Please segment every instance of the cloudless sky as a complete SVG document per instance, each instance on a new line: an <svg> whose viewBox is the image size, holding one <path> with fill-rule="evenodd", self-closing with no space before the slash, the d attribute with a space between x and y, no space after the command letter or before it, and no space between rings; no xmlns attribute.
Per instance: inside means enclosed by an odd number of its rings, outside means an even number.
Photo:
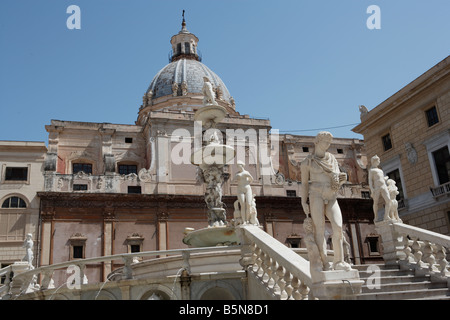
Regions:
<svg viewBox="0 0 450 320"><path fill-rule="evenodd" d="M76 121L134 124L143 96L156 73L168 63L168 53L171 49L170 38L181 30L182 10L186 10L187 29L198 37L204 63L223 80L235 100L238 112L258 118L269 118L274 129L301 135L316 135L317 129L328 128L336 138L364 138L350 130L360 122L358 106L363 104L370 110L448 56L450 52L450 0L415 1L411 0L280 0L276 1L250 0L167 0L0 0L0 140L47 141L48 137L45 127L53 119ZM81 30L69 30L65 22L71 14L65 12L71 4L81 8ZM381 29L369 30L365 23L371 15L366 9L371 5L378 5L381 11Z"/></svg>

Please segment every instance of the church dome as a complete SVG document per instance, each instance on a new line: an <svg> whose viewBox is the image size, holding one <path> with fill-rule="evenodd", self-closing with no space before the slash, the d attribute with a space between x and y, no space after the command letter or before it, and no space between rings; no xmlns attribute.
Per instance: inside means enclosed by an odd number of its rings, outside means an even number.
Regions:
<svg viewBox="0 0 450 320"><path fill-rule="evenodd" d="M229 103L231 96L226 86L219 76L218 76L204 64L198 60L183 58L170 63L160 70L153 79L146 93L152 92L152 100L169 95L174 95L174 89L173 84L176 83L175 87L177 90L176 96L183 95L182 90L183 83L186 83L187 93L190 94L202 94L202 89L204 82L204 77L208 78L216 90L220 90L222 95L221 99Z"/></svg>
<svg viewBox="0 0 450 320"><path fill-rule="evenodd" d="M169 64L160 70L152 80L143 98L144 102L141 111L147 107L157 108L157 106L165 107L168 100L172 97L181 97L185 96L190 98L201 99L203 95L202 90L205 76L212 85L215 92L217 101L229 106L233 111L235 107L234 99L231 96L225 84L214 72L201 62L202 61L200 53L197 48L199 39L193 34L187 30L183 12L183 17L182 28L177 34L173 35L170 41L172 49L169 55ZM167 97L164 99L159 99L163 97Z"/></svg>

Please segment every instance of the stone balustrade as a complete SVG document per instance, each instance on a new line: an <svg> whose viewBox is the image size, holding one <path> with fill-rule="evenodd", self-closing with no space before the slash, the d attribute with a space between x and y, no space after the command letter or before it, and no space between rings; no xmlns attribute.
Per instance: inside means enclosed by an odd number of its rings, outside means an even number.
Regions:
<svg viewBox="0 0 450 320"><path fill-rule="evenodd" d="M437 199L436 198L447 195L447 196L450 195L450 182L447 182L447 183L440 185L436 187L430 187L430 190L432 194L433 198Z"/></svg>
<svg viewBox="0 0 450 320"><path fill-rule="evenodd" d="M99 257L68 261L38 268L34 268L26 262L21 261L13 264L0 270L0 276L6 276L3 286L0 286L0 297L11 299L15 299L22 295L27 293L51 289L55 289L55 285L52 278L55 271L64 269L67 270L71 268L76 271L71 278L71 283L60 283L58 288L65 285L74 286L88 284L88 280L84 272L86 265L95 263L110 262L117 260L123 260L124 266L113 272L108 277L109 280L129 280L134 278L132 266L134 258L140 258L173 255L181 255L183 260L181 267L188 272L190 271L190 262L191 254L199 254L207 252L215 252L231 250L240 248L240 246L228 246L226 247L216 247L196 248L153 251L141 252L125 254L121 254ZM8 280L12 277L11 281Z"/></svg>
<svg viewBox="0 0 450 320"><path fill-rule="evenodd" d="M310 289L312 285L312 281L309 262L259 228L258 226L244 225L239 228L240 236L243 241L241 265L265 287L273 298L283 300L304 300L310 298ZM249 284L248 293L249 299L257 298L256 287L254 291Z"/></svg>
<svg viewBox="0 0 450 320"><path fill-rule="evenodd" d="M377 230L382 237L384 253L384 257L386 264L397 264L404 269L414 269L416 275L430 275L431 281L446 282L450 285L450 265L446 258L450 245L450 237L437 233L398 222L385 221L376 223Z"/></svg>

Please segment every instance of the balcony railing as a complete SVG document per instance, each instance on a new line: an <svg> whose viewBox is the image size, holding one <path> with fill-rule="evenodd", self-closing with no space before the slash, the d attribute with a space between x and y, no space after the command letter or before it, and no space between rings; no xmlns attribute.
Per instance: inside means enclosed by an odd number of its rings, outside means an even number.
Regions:
<svg viewBox="0 0 450 320"><path fill-rule="evenodd" d="M436 187L430 187L430 190L432 194L435 199L437 198L445 195L450 196L450 182L448 182L446 183Z"/></svg>
<svg viewBox="0 0 450 320"><path fill-rule="evenodd" d="M168 56L169 63L170 63L176 60L173 60L177 58L189 57L193 57L200 62L202 61L202 55L201 51L197 49L195 53L193 52L185 53L181 52L174 54L172 49L169 51Z"/></svg>

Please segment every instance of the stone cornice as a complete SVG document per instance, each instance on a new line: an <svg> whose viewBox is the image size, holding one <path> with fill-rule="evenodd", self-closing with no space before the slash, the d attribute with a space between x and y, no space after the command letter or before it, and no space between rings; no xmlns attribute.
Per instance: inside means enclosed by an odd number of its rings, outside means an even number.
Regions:
<svg viewBox="0 0 450 320"><path fill-rule="evenodd" d="M353 132L362 133L369 127L375 124L379 119L384 117L389 113L393 112L393 110L403 106L407 102L425 92L429 88L446 79L450 76L450 56L449 56L443 60L404 87L367 113L362 119L361 123L352 129Z"/></svg>

